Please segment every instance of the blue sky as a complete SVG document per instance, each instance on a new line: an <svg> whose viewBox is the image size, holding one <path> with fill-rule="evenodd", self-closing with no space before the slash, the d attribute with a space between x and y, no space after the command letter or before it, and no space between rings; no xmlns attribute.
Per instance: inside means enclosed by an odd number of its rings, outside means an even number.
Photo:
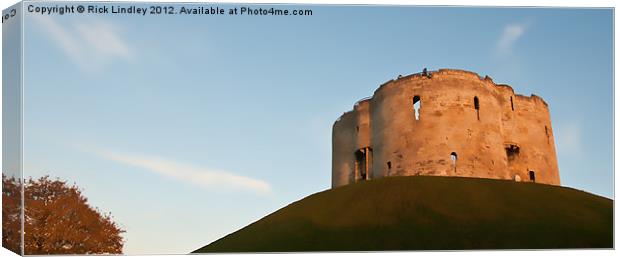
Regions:
<svg viewBox="0 0 620 257"><path fill-rule="evenodd" d="M38 177L46 174L74 182L80 186L92 205L109 212L127 230L125 252L130 254L169 253L186 253L228 234L296 200L330 187L331 159L331 124L358 100L371 94L380 84L401 74L417 73L423 69L456 68L491 76L496 83L510 84L519 94L542 96L550 106L562 185L613 198L612 116L613 96L612 9L546 9L332 6L307 5L314 15L305 17L72 15L56 16L27 15L25 22L24 170L26 176ZM220 4L224 9L235 6Z"/></svg>

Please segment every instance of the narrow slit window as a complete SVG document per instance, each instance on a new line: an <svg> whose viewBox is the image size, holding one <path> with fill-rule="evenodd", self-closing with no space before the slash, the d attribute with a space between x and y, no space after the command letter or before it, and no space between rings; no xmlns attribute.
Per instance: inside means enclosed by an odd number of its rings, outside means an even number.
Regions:
<svg viewBox="0 0 620 257"><path fill-rule="evenodd" d="M514 105L512 95L510 98L510 102L512 111L514 111Z"/></svg>
<svg viewBox="0 0 620 257"><path fill-rule="evenodd" d="M417 96L417 95L413 97L413 105L415 120L419 120L420 119L420 115L421 101L420 96Z"/></svg>
<svg viewBox="0 0 620 257"><path fill-rule="evenodd" d="M387 168L390 169L391 169L392 164L391 163L389 160L387 163Z"/></svg>
<svg viewBox="0 0 620 257"><path fill-rule="evenodd" d="M479 100L477 96L475 96L474 99L474 107L476 111L478 121L479 120L480 120L479 110L480 108L479 104Z"/></svg>
<svg viewBox="0 0 620 257"><path fill-rule="evenodd" d="M548 128L549 127L545 126L545 133L547 140L548 145L550 142L550 140Z"/></svg>

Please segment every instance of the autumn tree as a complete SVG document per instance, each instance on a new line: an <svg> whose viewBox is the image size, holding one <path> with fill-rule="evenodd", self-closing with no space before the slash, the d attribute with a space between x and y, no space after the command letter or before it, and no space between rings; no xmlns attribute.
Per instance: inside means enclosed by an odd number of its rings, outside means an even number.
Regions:
<svg viewBox="0 0 620 257"><path fill-rule="evenodd" d="M53 180L46 176L36 180L28 179L24 185L25 219L24 250L27 255L56 254L121 254L124 242L121 234L125 232L113 221L110 213L103 214L97 209L90 206L87 202L87 198L83 196L80 189L75 185L69 186L65 181ZM3 177L3 188L5 183L9 181ZM5 192L3 189L3 201ZM5 226L3 219L3 231ZM10 222L20 222L16 220Z"/></svg>
<svg viewBox="0 0 620 257"><path fill-rule="evenodd" d="M21 238L20 233L21 225L19 221L20 213L21 194L20 190L19 181L13 177L7 178L3 173L2 178L2 246L20 255L20 242Z"/></svg>

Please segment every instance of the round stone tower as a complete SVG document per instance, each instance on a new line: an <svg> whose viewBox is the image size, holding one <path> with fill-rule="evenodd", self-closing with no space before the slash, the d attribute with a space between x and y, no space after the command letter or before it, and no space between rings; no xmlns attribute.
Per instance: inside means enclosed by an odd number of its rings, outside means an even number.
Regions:
<svg viewBox="0 0 620 257"><path fill-rule="evenodd" d="M442 69L438 71L418 73L388 81L379 87L370 98L359 100L351 111L345 113L333 124L332 149L332 188L358 181L391 176L408 176L417 175L474 177L524 181L556 185L560 182L548 105L540 97L516 95L510 86L495 84L489 77L481 78L478 74L462 70Z"/></svg>

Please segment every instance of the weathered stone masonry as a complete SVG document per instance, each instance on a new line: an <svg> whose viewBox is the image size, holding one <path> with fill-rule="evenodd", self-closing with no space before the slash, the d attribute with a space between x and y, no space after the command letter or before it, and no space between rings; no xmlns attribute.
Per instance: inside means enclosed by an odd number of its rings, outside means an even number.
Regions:
<svg viewBox="0 0 620 257"><path fill-rule="evenodd" d="M352 110L343 114L333 125L332 146L332 188L358 181L391 176L405 176L418 175L474 177L524 181L556 185L560 184L554 141L548 106L543 99L535 95L529 97L515 94L511 86L495 84L489 77L482 78L476 73L460 70L443 69L433 72L414 74L386 82L375 91L372 97L358 101Z"/></svg>

